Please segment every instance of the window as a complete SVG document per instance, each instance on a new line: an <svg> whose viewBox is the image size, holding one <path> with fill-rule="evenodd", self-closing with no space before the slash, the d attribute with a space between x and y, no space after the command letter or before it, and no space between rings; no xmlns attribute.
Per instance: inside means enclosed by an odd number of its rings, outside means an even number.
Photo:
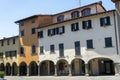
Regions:
<svg viewBox="0 0 120 80"><path fill-rule="evenodd" d="M36 47L37 46L33 45L32 45L31 49L32 47L32 52L33 54L36 53Z"/></svg>
<svg viewBox="0 0 120 80"><path fill-rule="evenodd" d="M4 46L4 41L1 41L1 46Z"/></svg>
<svg viewBox="0 0 120 80"><path fill-rule="evenodd" d="M24 37L24 30L20 31L21 38L23 35Z"/></svg>
<svg viewBox="0 0 120 80"><path fill-rule="evenodd" d="M56 52L55 51L54 45L50 45L50 52L52 53Z"/></svg>
<svg viewBox="0 0 120 80"><path fill-rule="evenodd" d="M91 9L89 8L82 10L82 16L86 16L91 14Z"/></svg>
<svg viewBox="0 0 120 80"><path fill-rule="evenodd" d="M75 53L76 57L78 55L80 55L80 41L77 41L73 44L75 44Z"/></svg>
<svg viewBox="0 0 120 80"><path fill-rule="evenodd" d="M71 14L72 19L78 18L79 16L79 11L76 11Z"/></svg>
<svg viewBox="0 0 120 80"><path fill-rule="evenodd" d="M57 18L57 22L60 22L64 21L64 15L59 16Z"/></svg>
<svg viewBox="0 0 120 80"><path fill-rule="evenodd" d="M60 57L64 57L64 44L62 43L60 44L59 45L59 55Z"/></svg>
<svg viewBox="0 0 120 80"><path fill-rule="evenodd" d="M33 19L32 18L31 23L35 23L35 19Z"/></svg>
<svg viewBox="0 0 120 80"><path fill-rule="evenodd" d="M3 52L0 52L0 58L3 58Z"/></svg>
<svg viewBox="0 0 120 80"><path fill-rule="evenodd" d="M83 29L88 29L92 28L92 24L91 20L87 20L89 21L83 21L82 23Z"/></svg>
<svg viewBox="0 0 120 80"><path fill-rule="evenodd" d="M40 46L40 54L44 54L44 47L42 46Z"/></svg>
<svg viewBox="0 0 120 80"><path fill-rule="evenodd" d="M10 45L10 40L8 38L7 43L7 45Z"/></svg>
<svg viewBox="0 0 120 80"><path fill-rule="evenodd" d="M93 40L87 40L87 49L93 49Z"/></svg>
<svg viewBox="0 0 120 80"><path fill-rule="evenodd" d="M103 26L110 25L110 17L108 15L107 17L101 18L100 19L100 25Z"/></svg>
<svg viewBox="0 0 120 80"><path fill-rule="evenodd" d="M43 31L39 31L41 32L38 32L38 38L43 38Z"/></svg>
<svg viewBox="0 0 120 80"><path fill-rule="evenodd" d="M24 53L24 47L20 47L20 54L23 55Z"/></svg>
<svg viewBox="0 0 120 80"><path fill-rule="evenodd" d="M71 31L78 31L79 29L79 24L78 23L74 23L72 24L71 25Z"/></svg>
<svg viewBox="0 0 120 80"><path fill-rule="evenodd" d="M20 22L19 26L20 24L20 26L24 26L24 22Z"/></svg>
<svg viewBox="0 0 120 80"><path fill-rule="evenodd" d="M48 29L48 36L52 36L55 35L55 28L53 29Z"/></svg>
<svg viewBox="0 0 120 80"><path fill-rule="evenodd" d="M62 34L65 32L64 27L64 26L60 27L59 28L59 32L57 33Z"/></svg>
<svg viewBox="0 0 120 80"><path fill-rule="evenodd" d="M16 41L16 40L14 37L13 42L14 45Z"/></svg>
<svg viewBox="0 0 120 80"><path fill-rule="evenodd" d="M112 38L111 37L107 37L106 39L105 37L105 47L112 47Z"/></svg>
<svg viewBox="0 0 120 80"><path fill-rule="evenodd" d="M36 33L35 28L32 28L31 31L32 34L35 34Z"/></svg>
<svg viewBox="0 0 120 80"><path fill-rule="evenodd" d="M6 51L5 54L6 59L8 57L13 58L11 57L16 57L17 55L17 51Z"/></svg>

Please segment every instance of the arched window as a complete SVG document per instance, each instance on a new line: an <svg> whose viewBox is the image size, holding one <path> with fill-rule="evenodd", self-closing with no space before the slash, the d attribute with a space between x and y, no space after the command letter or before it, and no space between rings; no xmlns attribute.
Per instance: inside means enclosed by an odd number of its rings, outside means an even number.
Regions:
<svg viewBox="0 0 120 80"><path fill-rule="evenodd" d="M74 19L79 17L79 11L76 11L71 13L71 18Z"/></svg>
<svg viewBox="0 0 120 80"><path fill-rule="evenodd" d="M85 8L87 9L82 10L82 16L86 16L91 14L91 9L89 8Z"/></svg>
<svg viewBox="0 0 120 80"><path fill-rule="evenodd" d="M32 54L36 53L36 46L34 45L32 45L31 49L32 47Z"/></svg>
<svg viewBox="0 0 120 80"><path fill-rule="evenodd" d="M58 22L64 21L64 15L61 15L57 17L57 22Z"/></svg>

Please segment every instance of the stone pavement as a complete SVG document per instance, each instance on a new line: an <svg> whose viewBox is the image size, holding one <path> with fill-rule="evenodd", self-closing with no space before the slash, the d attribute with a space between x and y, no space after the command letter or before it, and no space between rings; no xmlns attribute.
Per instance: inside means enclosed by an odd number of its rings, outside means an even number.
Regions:
<svg viewBox="0 0 120 80"><path fill-rule="evenodd" d="M26 77L20 76L21 77L15 76L8 76L10 77L6 76L5 79L8 80L120 80L120 76L87 76L89 77L83 76L34 76L30 77L24 76Z"/></svg>

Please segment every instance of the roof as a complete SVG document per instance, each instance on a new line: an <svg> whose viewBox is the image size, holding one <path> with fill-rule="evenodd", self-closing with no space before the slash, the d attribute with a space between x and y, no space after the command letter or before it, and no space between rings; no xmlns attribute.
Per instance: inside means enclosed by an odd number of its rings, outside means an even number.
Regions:
<svg viewBox="0 0 120 80"><path fill-rule="evenodd" d="M2 40L1 38L0 41L11 39L20 37L18 35L16 36L5 38L5 36Z"/></svg>
<svg viewBox="0 0 120 80"><path fill-rule="evenodd" d="M80 7L73 9L62 12L58 13L54 15L52 16L54 16L68 12L82 8L87 7L93 5L99 4L106 12L107 10L103 7L102 2L103 1L98 1L100 2L97 2L90 4Z"/></svg>
<svg viewBox="0 0 120 80"><path fill-rule="evenodd" d="M62 12L52 15L48 15L44 14L46 15L43 14L33 15L19 20L15 21L15 23L19 23L20 22L28 19L33 18L40 16L54 16L68 12L82 8L89 6L99 4L106 12L106 10L103 6L101 1L100 1L98 2L97 2L87 5L77 8L69 10Z"/></svg>
<svg viewBox="0 0 120 80"><path fill-rule="evenodd" d="M115 2L120 1L120 0L110 0L115 3Z"/></svg>
<svg viewBox="0 0 120 80"><path fill-rule="evenodd" d="M79 19L82 18L93 16L102 14L111 12L115 12L117 10L114 9L112 10L111 10L104 12L97 13L86 16L82 16L74 19L71 19L60 22L50 24L42 26L39 26L37 29L43 28L54 25L66 22Z"/></svg>
<svg viewBox="0 0 120 80"><path fill-rule="evenodd" d="M33 18L40 16L53 16L51 15L45 15L40 14L36 15L33 15L19 20L15 21L15 23L20 23L22 21Z"/></svg>

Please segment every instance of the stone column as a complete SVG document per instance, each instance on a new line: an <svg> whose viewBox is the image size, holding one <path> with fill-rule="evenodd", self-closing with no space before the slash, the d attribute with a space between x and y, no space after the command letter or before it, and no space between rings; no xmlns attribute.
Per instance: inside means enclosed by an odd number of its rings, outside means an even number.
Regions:
<svg viewBox="0 0 120 80"><path fill-rule="evenodd" d="M55 74L53 75L57 76L57 66L55 65L54 64L55 68Z"/></svg>
<svg viewBox="0 0 120 80"><path fill-rule="evenodd" d="M27 66L27 76L29 76L29 66Z"/></svg>
<svg viewBox="0 0 120 80"><path fill-rule="evenodd" d="M11 77L12 75L13 71L12 73L13 69L11 65L10 69L11 73Z"/></svg>
<svg viewBox="0 0 120 80"><path fill-rule="evenodd" d="M89 69L88 64L85 64L85 75L88 76L89 76Z"/></svg>
<svg viewBox="0 0 120 80"><path fill-rule="evenodd" d="M116 77L118 75L120 75L120 72L119 65L120 67L119 63L114 63L114 69L115 67L114 71L115 69L115 73Z"/></svg>
<svg viewBox="0 0 120 80"><path fill-rule="evenodd" d="M72 76L71 69L71 64L69 64L69 76Z"/></svg>
<svg viewBox="0 0 120 80"><path fill-rule="evenodd" d="M40 65L38 65L38 76L40 76Z"/></svg>
<svg viewBox="0 0 120 80"><path fill-rule="evenodd" d="M21 75L18 73L20 73L19 70L20 72L19 67L18 65L17 70L17 76Z"/></svg>

